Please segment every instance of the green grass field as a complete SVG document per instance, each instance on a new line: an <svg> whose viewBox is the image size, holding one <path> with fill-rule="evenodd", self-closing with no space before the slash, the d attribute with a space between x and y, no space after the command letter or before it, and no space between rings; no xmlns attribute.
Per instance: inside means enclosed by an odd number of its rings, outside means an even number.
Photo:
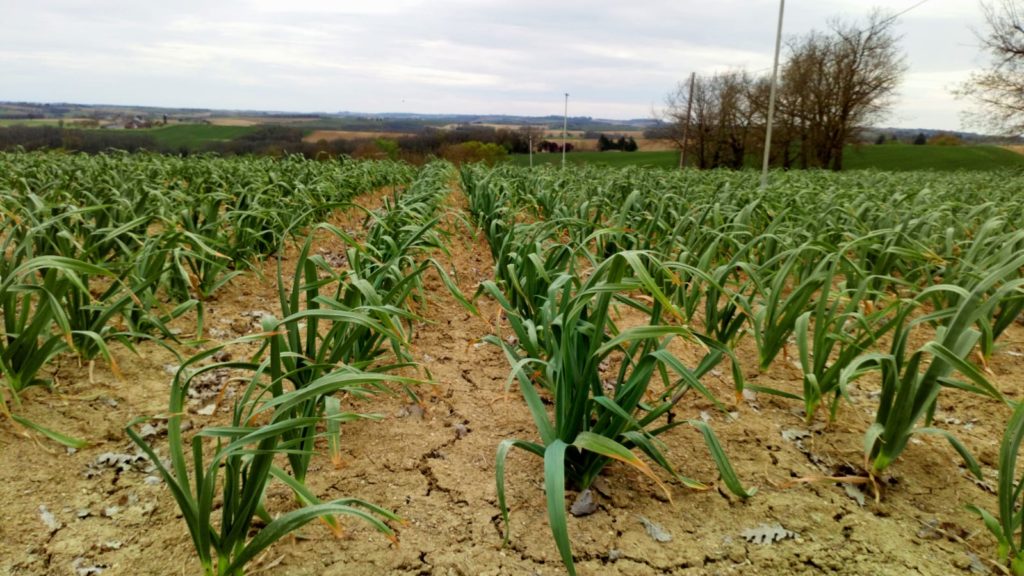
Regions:
<svg viewBox="0 0 1024 576"><path fill-rule="evenodd" d="M920 170L953 171L959 170L980 171L1007 168L1024 167L1024 155L996 146L919 146L900 144L890 144L879 146L870 145L848 148L844 158L845 167L850 170L873 169L888 171L909 171ZM652 152L572 152L566 155L567 163L619 166L636 165L663 168L673 168L678 166L678 153L673 151ZM561 164L561 154L553 153L534 154L534 164ZM520 166L529 165L529 157L525 155L511 156L509 161Z"/></svg>
<svg viewBox="0 0 1024 576"><path fill-rule="evenodd" d="M230 140L254 131L255 127L245 126L222 126L202 124L179 124L162 127L137 130L133 132L149 135L161 145L170 148L186 147L197 149L209 142Z"/></svg>
<svg viewBox="0 0 1024 576"><path fill-rule="evenodd" d="M59 126L60 120L55 118L35 119L13 119L8 118L4 119L0 119L0 127L17 126ZM69 125L72 121L68 121Z"/></svg>
<svg viewBox="0 0 1024 576"><path fill-rule="evenodd" d="M126 130L120 133L127 134L146 135L152 137L158 144L169 149L174 149L185 147L196 150L202 149L205 143L230 140L244 135L256 129L254 126L223 126L204 124L175 124L145 129ZM0 119L0 127L11 126L56 126L61 122L57 119ZM65 121L65 128L78 129L73 120ZM97 128L87 128L92 131Z"/></svg>
<svg viewBox="0 0 1024 576"><path fill-rule="evenodd" d="M871 145L848 149L843 159L848 169L875 169L889 171L935 170L940 171L971 170L990 170L1003 168L1024 167L1024 155L996 146L983 145L971 146L920 146L901 144L888 144L879 146Z"/></svg>
<svg viewBox="0 0 1024 576"><path fill-rule="evenodd" d="M626 166L635 165L662 168L673 168L678 166L679 158L678 152L670 151L642 152L634 152L630 153L614 151L604 152L585 151L581 152L571 152L566 155L566 163L571 164L592 164L614 166ZM546 164L560 164L562 156L560 153L535 153L533 157L535 165ZM528 166L530 162L528 155L515 155L509 157L509 161L520 166Z"/></svg>

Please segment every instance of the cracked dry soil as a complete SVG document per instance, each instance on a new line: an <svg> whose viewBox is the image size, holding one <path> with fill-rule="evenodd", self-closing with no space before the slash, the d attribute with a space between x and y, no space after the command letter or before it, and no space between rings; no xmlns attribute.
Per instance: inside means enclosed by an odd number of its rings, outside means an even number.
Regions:
<svg viewBox="0 0 1024 576"><path fill-rule="evenodd" d="M796 404L764 396L735 403L727 374L707 383L729 407L731 416L698 399L680 404L676 418L709 418L742 480L760 491L745 503L716 488L698 493L672 483L671 503L650 481L624 466L610 465L602 479L595 514L568 522L580 574L636 575L915 574L932 576L998 572L989 562L996 552L980 521L963 509L968 502L994 508L992 485L998 441L1009 410L981 399L943 392L937 424L954 431L987 467L988 485L970 479L947 443L931 438L917 439L894 467L880 504L868 497L862 506L845 487L825 482L791 486L791 479L857 469L862 434L872 420L871 382L864 382L832 426L805 426ZM367 499L401 514L400 545L351 520L340 539L317 522L270 548L250 572L287 575L536 575L564 573L547 525L540 459L521 452L510 455L507 483L512 526L502 526L495 495L494 461L497 444L508 437L531 439L536 435L518 393L504 391L509 366L499 350L479 341L486 334L504 329L495 304L480 300L481 318L468 314L450 297L437 277L427 278L426 322L417 327L411 349L432 375L434 384L419 387L419 406L400 393L350 403L349 409L382 414L381 422L361 421L343 426L343 465L339 470L323 455L314 459L308 484L325 499L349 495ZM152 479L145 463L96 464L101 454L136 454L122 430L130 419L164 413L174 357L160 347L142 343L137 356L118 349L123 382L99 365L90 384L88 370L67 359L53 370L57 391L34 390L25 395L20 412L37 422L90 440L91 447L72 453L0 423L0 573L13 575L198 575L188 533L166 488ZM274 268L268 261L263 279L251 274L239 279L208 305L208 338L224 341L254 327L253 311L275 311ZM485 239L449 219L449 264L468 295L493 271ZM681 426L664 437L671 461L685 474L714 485L716 473L697 430ZM1024 331L1016 325L990 366L995 384L1012 397L1020 397L1024 371ZM782 360L767 373L756 373L756 354L749 341L739 350L746 375L758 384L799 390L800 371ZM197 398L189 418L195 427L224 421L233 391L229 388L219 410L207 417L211 398ZM798 536L770 544L747 543L742 531L777 523ZM278 486L268 494L270 510L289 508L291 497ZM671 534L670 542L656 542L645 530L641 517ZM316 247L324 254L344 253L334 240L325 237ZM695 361L697 350L681 344L674 349L684 361ZM352 228L360 220L344 213L335 223ZM465 209L459 193L451 195L449 210ZM161 455L167 452L158 424L153 430ZM378 200L368 194L359 201L372 207ZM504 530L511 529L510 545L502 547ZM231 383L212 382L217 391Z"/></svg>

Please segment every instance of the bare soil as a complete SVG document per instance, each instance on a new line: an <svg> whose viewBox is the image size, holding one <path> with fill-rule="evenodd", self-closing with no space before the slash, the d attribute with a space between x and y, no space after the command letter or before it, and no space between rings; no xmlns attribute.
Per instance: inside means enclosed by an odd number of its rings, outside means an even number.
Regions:
<svg viewBox="0 0 1024 576"><path fill-rule="evenodd" d="M339 130L317 130L302 138L306 142L315 143L321 140L331 141L340 140L355 140L366 139L389 138L399 138L409 136L407 133L395 132L361 131Z"/></svg>
<svg viewBox="0 0 1024 576"><path fill-rule="evenodd" d="M915 574L934 576L999 572L990 563L995 548L980 521L963 508L969 502L993 509L996 502L987 484L972 481L944 439L918 437L892 468L880 503L833 482L793 483L798 479L859 470L863 432L871 422L874 406L870 379L853 389L854 404L843 405L836 423L806 425L796 403L763 395L736 400L726 366L706 382L730 410L725 414L696 396L680 404L676 418L709 420L745 484L759 491L745 503L715 485L717 474L698 431L684 425L664 435L669 457L682 473L713 485L708 491L693 491L671 483L671 503L652 482L625 466L610 465L599 484L596 513L569 521L580 574L638 575ZM508 334L494 303L481 300L479 318L464 311L436 278L429 278L426 322L419 326L411 346L417 360L433 374L434 384L420 387L421 407L400 393L352 403L349 408L382 414L384 420L352 423L343 428L345 466L337 470L325 456L314 459L309 484L324 499L355 495L392 509L404 518L398 547L364 525L350 521L341 539L316 522L269 549L250 573L293 575L429 574L444 575L564 574L547 525L540 459L518 452L509 458L507 485L512 509L510 544L505 548L495 493L494 466L496 445L505 438L535 439L535 429L517 392L505 393L508 364L499 350L480 341L488 333ZM171 575L200 573L187 530L167 489L142 464L113 467L96 462L103 453L136 454L122 429L134 418L164 414L176 358L160 346L142 343L137 356L121 348L116 353L124 380L97 364L91 383L88 369L67 358L52 370L55 390L30 390L17 410L30 420L90 440L90 447L72 452L1 421L0 439L0 573L15 575ZM263 279L253 273L239 279L207 306L207 347L255 329L259 312L277 313L273 262L266 263ZM943 392L936 424L954 432L978 455L993 486L999 439L1009 408L963 394ZM493 264L484 238L450 219L449 262L463 291L471 295L479 282L491 277ZM1009 396L1020 398L1024 379L1024 330L1015 325L990 363L993 382ZM753 384L799 390L801 371L782 357L768 373L756 373L756 353L749 338L739 349L745 373ZM191 405L189 418L195 427L225 422L232 392L213 415L202 416L226 383L212 382L208 394ZM791 534L770 545L746 542L743 532L776 523ZM282 489L270 493L270 510L287 510L290 499ZM324 235L315 248L328 255L343 251L340 243ZM681 345L675 351L687 362L695 361L698 347ZM654 522L671 541L656 542L644 525ZM362 217L347 214L334 220L341 227L357 227ZM167 451L158 425L155 436L161 455ZM462 210L457 194L449 208ZM235 347L236 358L251 350ZM180 347L184 356L200 349Z"/></svg>

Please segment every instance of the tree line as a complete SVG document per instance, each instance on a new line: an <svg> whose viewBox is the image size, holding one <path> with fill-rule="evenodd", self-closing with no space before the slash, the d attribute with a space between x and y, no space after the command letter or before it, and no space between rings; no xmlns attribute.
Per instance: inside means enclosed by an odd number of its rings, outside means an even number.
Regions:
<svg viewBox="0 0 1024 576"><path fill-rule="evenodd" d="M24 149L29 151L44 149L74 151L93 154L113 150L136 152L144 151L180 155L211 153L227 156L244 155L260 155L279 156L299 154L312 159L332 158L343 156L401 159L421 164L433 157L443 157L458 163L473 161L493 162L511 153L527 153L532 139L534 150L540 150L544 141L540 129L499 128L469 125L448 129L427 128L416 134L398 138L364 138L310 142L305 140L305 131L300 128L269 123L228 141L204 142L167 146L145 131L74 129L51 126L20 126L0 127L0 150Z"/></svg>
<svg viewBox="0 0 1024 576"><path fill-rule="evenodd" d="M59 149L92 153L98 153L112 149L122 150L132 152L143 150L157 150L160 146L151 136L139 133L128 133L124 131L65 129L55 126L27 126L14 125L0 128L0 150L8 150L19 148L26 150Z"/></svg>
<svg viewBox="0 0 1024 576"><path fill-rule="evenodd" d="M786 168L813 168L842 169L845 145L859 137L862 129L884 117L906 68L905 59L893 30L895 19L876 10L863 24L834 20L827 31L814 31L788 41L784 60L780 65L770 161L775 166ZM659 136L673 139L699 168L742 168L752 158L762 155L769 107L770 75L734 70L708 75L697 75L692 83L682 83L667 98L666 118L668 124Z"/></svg>
<svg viewBox="0 0 1024 576"><path fill-rule="evenodd" d="M597 149L602 152L612 150L616 150L628 152L633 152L638 150L638 146L635 140L632 136L620 136L616 139L601 133L598 138Z"/></svg>

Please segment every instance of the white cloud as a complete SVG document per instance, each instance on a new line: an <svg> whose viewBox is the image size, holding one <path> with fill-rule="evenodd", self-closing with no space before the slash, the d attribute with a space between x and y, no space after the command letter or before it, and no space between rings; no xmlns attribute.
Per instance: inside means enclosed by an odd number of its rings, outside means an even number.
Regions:
<svg viewBox="0 0 1024 576"><path fill-rule="evenodd" d="M610 117L643 117L690 71L704 73L739 68L762 72L770 65L778 0L653 0L629 4L616 0L564 0L556 4L539 0L292 0L179 1L172 5L145 0L130 4L111 0L39 0L10 4L0 48L0 79L5 99L284 109L559 114L562 92L571 92L571 114ZM899 26L911 70L891 119L900 125L957 128L961 103L950 96L947 86L981 63L970 26L982 23L973 0L930 0L902 17ZM861 0L826 0L787 5L786 34L794 35L825 26L828 16L864 17L871 8ZM895 12L911 7L917 0L889 0L882 7Z"/></svg>

